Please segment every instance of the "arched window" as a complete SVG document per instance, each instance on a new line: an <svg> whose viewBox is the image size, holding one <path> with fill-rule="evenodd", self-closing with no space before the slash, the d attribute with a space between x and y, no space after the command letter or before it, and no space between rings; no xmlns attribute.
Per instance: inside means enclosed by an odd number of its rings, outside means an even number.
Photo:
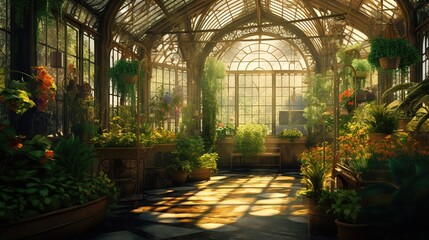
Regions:
<svg viewBox="0 0 429 240"><path fill-rule="evenodd" d="M281 40L265 35L248 37L234 43L219 57L227 64L228 75L224 82L222 93L220 97L220 120L224 122L232 122L238 125L249 123L258 123L267 125L271 133L275 134L286 128L298 128L304 131L305 120L302 114L305 106L304 97L307 87L304 80L310 69L308 60L298 46L292 41ZM266 40L259 42L259 37Z"/></svg>

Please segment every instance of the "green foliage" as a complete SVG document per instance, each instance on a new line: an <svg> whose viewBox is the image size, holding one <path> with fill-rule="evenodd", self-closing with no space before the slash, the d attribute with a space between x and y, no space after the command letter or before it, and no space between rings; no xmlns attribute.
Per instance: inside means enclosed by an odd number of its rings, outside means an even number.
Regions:
<svg viewBox="0 0 429 240"><path fill-rule="evenodd" d="M417 63L422 59L417 49L410 44L407 40L403 39L393 39L381 38L377 38L370 41L371 47L370 53L368 57L368 62L374 67L380 69L379 58L386 57L394 57L398 56L401 58L399 68L404 70L408 67Z"/></svg>
<svg viewBox="0 0 429 240"><path fill-rule="evenodd" d="M408 92L405 97L400 103L397 107L397 110L401 111L408 115L416 116L420 113L417 123L414 128L414 133L418 133L423 125L429 118L429 110L427 106L429 105L429 78L427 78L421 82L417 83L409 83L397 85L386 91L383 95L384 96L396 91L407 90Z"/></svg>
<svg viewBox="0 0 429 240"><path fill-rule="evenodd" d="M268 128L266 125L258 124L253 124L249 123L238 127L237 130L236 135L234 139L234 143L235 151L242 153L245 158L252 156L259 152L265 152L265 138L268 133Z"/></svg>
<svg viewBox="0 0 429 240"><path fill-rule="evenodd" d="M328 181L331 175L333 152L331 146L326 144L325 142L325 146L321 145L321 146L312 147L304 151L299 155L298 160L301 163L300 172L303 181L307 189L300 191L300 195L313 198L314 197L319 197L324 189L326 188L327 181Z"/></svg>
<svg viewBox="0 0 429 240"><path fill-rule="evenodd" d="M324 74L319 74L308 77L306 81L308 85L308 89L305 98L307 105L304 109L303 116L307 119L306 128L307 126L308 135L310 139L315 138L322 136L322 128L321 127L324 123L324 112L328 106L333 106L333 71L329 71Z"/></svg>
<svg viewBox="0 0 429 240"><path fill-rule="evenodd" d="M218 111L218 103L217 101L219 92L221 89L221 82L226 76L226 72L224 63L212 57L206 59L204 71L203 76L201 83L202 97L202 137L204 141L205 145L206 151L210 151L214 147L216 136L216 126L217 120L216 116Z"/></svg>
<svg viewBox="0 0 429 240"><path fill-rule="evenodd" d="M328 210L328 212L333 212L339 219L348 223L359 223L363 221L363 216L361 198L355 190L337 190L333 192L335 201Z"/></svg>
<svg viewBox="0 0 429 240"><path fill-rule="evenodd" d="M292 129L285 129L281 132L280 132L278 136L281 138L288 139L290 139L292 141L303 136L302 132L296 128Z"/></svg>
<svg viewBox="0 0 429 240"><path fill-rule="evenodd" d="M211 168L215 171L217 171L217 161L219 160L219 156L218 153L204 153L204 154L199 157L198 157L197 161L194 161L193 163L193 167L194 169L199 168Z"/></svg>
<svg viewBox="0 0 429 240"><path fill-rule="evenodd" d="M369 113L367 121L369 127L369 131L372 132L391 134L395 130L397 129L397 125L398 123L396 115L396 113L390 109L389 109L383 104L372 104L368 106L369 108L368 113Z"/></svg>
<svg viewBox="0 0 429 240"><path fill-rule="evenodd" d="M426 202L429 198L429 165L427 159L427 154L416 151L409 153L400 155L389 160L389 169L391 174L397 185L393 185L389 183L378 183L367 186L362 190L361 195L364 199L370 199L364 209L371 223L381 227L386 230L389 237L397 237L394 239L425 239L427 232L427 226L426 221L422 221L429 213L429 209Z"/></svg>
<svg viewBox="0 0 429 240"><path fill-rule="evenodd" d="M75 178L80 179L89 174L89 170L96 160L96 157L94 149L92 146L80 141L80 139L72 137L68 139L62 138L54 148L55 157L57 165L64 174L69 174Z"/></svg>
<svg viewBox="0 0 429 240"><path fill-rule="evenodd" d="M236 131L236 130L232 122L226 123L226 124L218 120L217 122L216 135L217 139L226 139L224 138L228 135L235 135Z"/></svg>
<svg viewBox="0 0 429 240"><path fill-rule="evenodd" d="M89 201L98 199L104 196L109 196L112 201L117 198L118 192L112 181L102 172L97 176L88 176L81 179L76 179L69 175L56 175L54 174L44 178L35 177L25 178L25 180L17 181L14 185L6 184L0 181L0 221L13 221L28 217L30 217L55 210L85 203Z"/></svg>
<svg viewBox="0 0 429 240"><path fill-rule="evenodd" d="M27 83L14 80L10 82L8 87L4 88L0 88L0 103L5 102L6 106L15 112L20 115L22 114L31 108L35 106L34 101L30 99L30 93L26 91L26 87Z"/></svg>
<svg viewBox="0 0 429 240"><path fill-rule="evenodd" d="M183 133L176 136L175 140L176 144L176 150L173 152L174 158L170 164L168 164L167 169L170 171L178 171L191 172L194 167L196 167L196 163L198 162L198 158L204 153L204 144L202 138L197 136L189 136Z"/></svg>
<svg viewBox="0 0 429 240"><path fill-rule="evenodd" d="M118 60L117 60L112 68L110 68L108 73L112 80L113 87L120 93L125 96L132 97L130 98L135 98L135 84L128 83L124 81L124 79L126 75L136 75L138 70L138 66L139 62L136 60L132 60L132 61L120 59Z"/></svg>

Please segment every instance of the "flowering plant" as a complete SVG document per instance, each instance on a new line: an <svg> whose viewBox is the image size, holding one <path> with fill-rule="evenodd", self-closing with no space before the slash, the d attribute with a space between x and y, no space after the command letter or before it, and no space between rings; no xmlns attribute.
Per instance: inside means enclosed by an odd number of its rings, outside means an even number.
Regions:
<svg viewBox="0 0 429 240"><path fill-rule="evenodd" d="M355 105L355 93L353 89L347 89L340 93L339 98L340 105L341 105L349 111L347 112L351 112L353 109Z"/></svg>
<svg viewBox="0 0 429 240"><path fill-rule="evenodd" d="M55 101L56 87L54 78L47 72L44 66L37 66L32 68L36 71L37 75L32 78L34 83L36 86L33 91L32 96L36 104L37 109L42 112L46 111L49 105L49 101Z"/></svg>
<svg viewBox="0 0 429 240"><path fill-rule="evenodd" d="M0 103L5 103L10 109L18 114L22 114L32 107L36 106L37 110L41 112L45 112L48 108L49 102L55 100L56 88L55 81L53 77L47 72L44 66L37 66L32 69L36 71L36 75L32 76L22 72L18 72L29 77L30 81L25 82L15 81L11 81L8 87L1 90L0 93Z"/></svg>
<svg viewBox="0 0 429 240"><path fill-rule="evenodd" d="M175 135L174 131L168 130L161 128L156 128L154 129L153 129L150 135L150 143L152 144L156 144L173 143L176 138L176 133Z"/></svg>
<svg viewBox="0 0 429 240"><path fill-rule="evenodd" d="M176 89L172 93L165 91L163 87L158 89L158 93L150 100L151 111L154 115L154 121L157 123L161 123L167 119L180 114L181 109L183 106L183 95L180 90Z"/></svg>
<svg viewBox="0 0 429 240"><path fill-rule="evenodd" d="M223 123L222 121L218 120L216 126L217 139L225 139L226 135L234 135L236 131L233 124L234 120L233 118L230 118L230 122L228 123Z"/></svg>

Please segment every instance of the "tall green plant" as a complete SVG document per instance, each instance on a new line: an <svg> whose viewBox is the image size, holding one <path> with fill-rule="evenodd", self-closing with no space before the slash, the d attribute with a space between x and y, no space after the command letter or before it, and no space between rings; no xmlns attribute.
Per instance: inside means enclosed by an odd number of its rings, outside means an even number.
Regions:
<svg viewBox="0 0 429 240"><path fill-rule="evenodd" d="M221 89L221 80L225 78L226 75L225 66L222 62L212 57L206 58L206 60L202 82L202 135L205 145L206 150L210 152L214 145L216 136L216 116L218 109L217 95Z"/></svg>

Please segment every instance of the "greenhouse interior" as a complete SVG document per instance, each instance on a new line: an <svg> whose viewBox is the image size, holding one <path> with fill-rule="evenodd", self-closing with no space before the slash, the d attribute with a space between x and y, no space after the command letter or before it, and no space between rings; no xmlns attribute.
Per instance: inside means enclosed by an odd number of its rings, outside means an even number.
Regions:
<svg viewBox="0 0 429 240"><path fill-rule="evenodd" d="M429 189L429 1L425 0L11 0L0 0L0 239L177 239L308 239L325 240L376 239L413 240L428 239Z"/></svg>

